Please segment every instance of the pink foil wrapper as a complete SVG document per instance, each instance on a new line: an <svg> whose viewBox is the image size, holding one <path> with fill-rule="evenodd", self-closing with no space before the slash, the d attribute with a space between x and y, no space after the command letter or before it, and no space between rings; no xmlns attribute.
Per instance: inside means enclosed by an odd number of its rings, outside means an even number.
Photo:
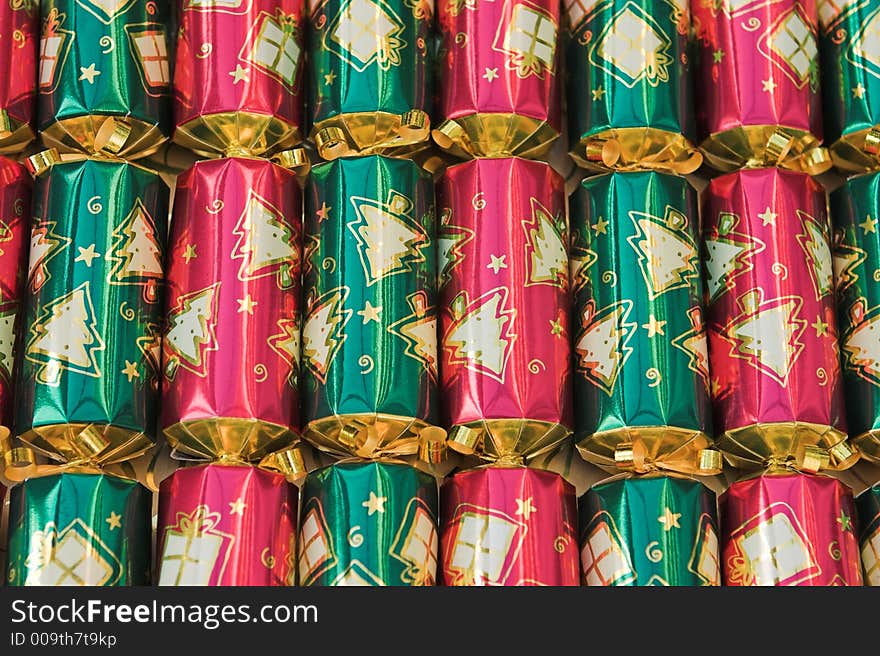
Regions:
<svg viewBox="0 0 880 656"><path fill-rule="evenodd" d="M28 239L30 235L31 178L23 166L7 158L0 157L0 433L8 433L12 425L14 410L14 383L13 374L17 333L20 326L19 312L22 304L23 285L28 253Z"/></svg>
<svg viewBox="0 0 880 656"><path fill-rule="evenodd" d="M574 487L557 474L543 470L491 466L457 473L441 486L441 575L443 584L449 586L579 586L580 569L576 531L577 519Z"/></svg>
<svg viewBox="0 0 880 656"><path fill-rule="evenodd" d="M862 585L862 577L852 491L838 480L825 476L786 472L768 473L735 483L718 499L722 524L722 572L725 586L795 586Z"/></svg>
<svg viewBox="0 0 880 656"><path fill-rule="evenodd" d="M555 445L571 431L572 419L567 241L568 235L562 178L547 164L514 158L476 160L449 167L439 185L438 202L441 217L438 235L442 346L441 375L447 424L456 447L456 430L473 436L485 430L484 449L491 458L510 454L535 455Z"/></svg>
<svg viewBox="0 0 880 656"><path fill-rule="evenodd" d="M167 328L164 340L162 426L176 447L202 457L233 455L253 458L291 442L299 427L298 367L299 351L301 241L301 192L293 173L265 160L234 158L199 162L177 179L167 273Z"/></svg>
<svg viewBox="0 0 880 656"><path fill-rule="evenodd" d="M295 580L297 489L281 475L254 467L208 464L180 469L162 482L159 494L158 527L158 586L293 586Z"/></svg>
<svg viewBox="0 0 880 656"><path fill-rule="evenodd" d="M3 72L0 82L0 109L3 113L3 120L0 124L0 153L14 153L24 149L35 135L33 128L38 74L37 61L40 39L39 2L11 0L0 4L0 24L2 31L0 42L0 68Z"/></svg>
<svg viewBox="0 0 880 656"><path fill-rule="evenodd" d="M806 174L776 169L755 169L724 175L713 180L703 194L703 241L708 300L707 308L711 385L717 434L721 437L720 447L740 459L759 465L765 460L793 457L802 462L805 446L833 447L846 439L837 340L832 261L828 243L829 229L824 191Z"/></svg>

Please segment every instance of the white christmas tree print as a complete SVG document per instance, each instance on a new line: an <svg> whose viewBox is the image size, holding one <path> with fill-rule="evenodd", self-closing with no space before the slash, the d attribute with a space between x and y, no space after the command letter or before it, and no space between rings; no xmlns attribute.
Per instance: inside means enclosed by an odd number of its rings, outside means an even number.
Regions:
<svg viewBox="0 0 880 656"><path fill-rule="evenodd" d="M18 304L13 302L0 307L0 375L6 382L10 382L12 379L16 333L15 328Z"/></svg>
<svg viewBox="0 0 880 656"><path fill-rule="evenodd" d="M466 291L461 292L452 302L450 309L452 321L444 337L444 349L448 352L450 364L460 364L471 370L489 377L504 384L506 366L517 336L512 330L517 310L507 307L509 291L506 287L497 287L471 301Z"/></svg>
<svg viewBox="0 0 880 656"><path fill-rule="evenodd" d="M136 339L136 345L141 352L147 365L148 374L151 380L151 387L158 388L158 376L161 370L162 346L162 335L160 325L148 322L145 326L144 331L144 335Z"/></svg>
<svg viewBox="0 0 880 656"><path fill-rule="evenodd" d="M85 282L74 290L49 302L42 308L30 330L31 335L25 351L26 360L41 365L35 377L39 383L55 386L59 385L62 371L66 370L83 375L97 378L101 376L96 357L97 352L104 350L105 345L96 328L96 317L90 293L90 282Z"/></svg>
<svg viewBox="0 0 880 656"><path fill-rule="evenodd" d="M834 248L832 254L832 261L836 291L839 295L858 281L859 277L857 271L858 267L866 260L867 254L863 249L844 243L844 234L841 230L836 236Z"/></svg>
<svg viewBox="0 0 880 656"><path fill-rule="evenodd" d="M108 276L109 284L126 285L131 284L143 286L143 299L150 304L159 300L159 287L164 279L163 264L163 256L158 241L154 222L140 199L136 199L134 207L126 218L113 232L114 242L113 249L108 255L108 259L114 264Z"/></svg>
<svg viewBox="0 0 880 656"><path fill-rule="evenodd" d="M423 291L419 291L407 297L407 302L412 310L411 314L388 326L387 331L403 339L407 345L404 354L421 362L426 368L431 376L436 378L438 372L437 353L437 323L436 308L430 304L427 293Z"/></svg>
<svg viewBox="0 0 880 656"><path fill-rule="evenodd" d="M175 377L178 367L182 367L186 370L200 377L206 377L207 354L218 349L215 333L215 329L218 303L217 298L221 283L217 282L208 287L179 297L176 305L168 314L168 328L164 341L166 360L164 366L164 374L170 381Z"/></svg>
<svg viewBox="0 0 880 656"><path fill-rule="evenodd" d="M299 366L300 350L300 330L298 321L294 319L287 319L283 318L277 320L276 325L279 332L270 336L267 341L270 348L290 366L290 372L287 378L288 383L292 386L296 385Z"/></svg>
<svg viewBox="0 0 880 656"><path fill-rule="evenodd" d="M701 307L691 307L687 313L691 326L689 330L675 337L671 341L672 345L689 356L689 369L700 376L708 389L710 384L709 375L708 348Z"/></svg>
<svg viewBox="0 0 880 656"><path fill-rule="evenodd" d="M327 292L309 304L310 308L302 332L302 357L305 364L322 383L326 381L326 375L339 349L347 338L344 329L351 317L353 310L343 307L351 291L346 287L338 287Z"/></svg>
<svg viewBox="0 0 880 656"><path fill-rule="evenodd" d="M233 232L238 238L232 253L232 259L241 261L238 273L238 279L244 281L275 275L278 289L288 289L294 285L299 265L299 252L296 246L296 233L285 219L282 212L252 190L249 190L245 208L238 220Z"/></svg>
<svg viewBox="0 0 880 656"><path fill-rule="evenodd" d="M437 238L437 246L439 261L439 284L441 288L449 283L453 271L465 258L463 250L465 245L474 239L474 231L467 228L460 227L452 224L452 211L449 207L442 211L440 226Z"/></svg>
<svg viewBox="0 0 880 656"><path fill-rule="evenodd" d="M798 209L797 214L802 223L803 232L798 234L796 238L805 255L817 300L821 300L825 295L830 293L833 289L834 280L833 265L826 232L817 220Z"/></svg>
<svg viewBox="0 0 880 656"><path fill-rule="evenodd" d="M846 369L874 385L880 387L880 305L869 309L864 298L860 298L850 309L850 328L843 334L841 348L844 355Z"/></svg>
<svg viewBox="0 0 880 656"><path fill-rule="evenodd" d="M633 351L628 345L636 330L636 323L627 321L634 305L630 300L620 300L596 312L594 302L590 301L585 308L581 319L583 328L575 344L575 349L578 359L578 370L586 376L588 380L599 387L610 396L613 392L618 375Z"/></svg>
<svg viewBox="0 0 880 656"><path fill-rule="evenodd" d="M526 235L527 265L527 275L526 286L544 284L567 289L568 285L569 267L568 255L565 243L567 238L564 221L561 217L552 217L551 213L532 197L531 202L532 218L521 222Z"/></svg>
<svg viewBox="0 0 880 656"><path fill-rule="evenodd" d="M368 288L388 276L410 271L412 264L426 261L423 250L430 245L430 239L424 228L410 216L414 204L405 196L391 189L385 202L362 197L352 197L351 201L358 218L346 225L357 241L359 254Z"/></svg>
<svg viewBox="0 0 880 656"><path fill-rule="evenodd" d="M721 212L718 218L716 227L704 243L705 252L704 263L706 275L706 281L711 302L733 286L733 280L754 268L753 257L767 248L764 243L745 234L735 230L741 219L738 215L728 212Z"/></svg>
<svg viewBox="0 0 880 656"><path fill-rule="evenodd" d="M687 231L688 221L686 216L668 205L662 218L646 213L631 211L629 215L636 228L636 235L629 237L627 241L637 254L643 277L647 286L649 298L653 299L669 291L690 286L691 280L699 276L699 260L697 248Z"/></svg>
<svg viewBox="0 0 880 656"><path fill-rule="evenodd" d="M48 262L69 246L71 239L54 232L57 223L53 221L41 221L32 229L30 244L28 274L29 286L32 293L36 293L50 278L47 266Z"/></svg>
<svg viewBox="0 0 880 656"><path fill-rule="evenodd" d="M722 328L721 336L731 345L730 356L744 360L751 366L772 378L784 387L792 368L805 346L799 341L808 322L798 317L803 301L798 296L786 296L764 300L764 291L758 288L746 292L736 300L742 312Z"/></svg>

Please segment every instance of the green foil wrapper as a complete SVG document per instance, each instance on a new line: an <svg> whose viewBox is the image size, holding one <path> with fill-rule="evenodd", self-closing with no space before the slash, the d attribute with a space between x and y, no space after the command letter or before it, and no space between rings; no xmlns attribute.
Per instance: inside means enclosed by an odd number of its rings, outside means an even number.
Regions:
<svg viewBox="0 0 880 656"><path fill-rule="evenodd" d="M628 465L637 469L651 462L663 468L688 473L709 473L720 464L710 446L709 372L702 309L703 288L699 265L698 220L694 191L683 177L653 172L619 172L586 179L572 198L570 214L572 236L571 273L575 312L572 324L575 354L575 438L582 456L600 466ZM712 463L702 460L711 455Z"/></svg>
<svg viewBox="0 0 880 656"><path fill-rule="evenodd" d="M837 167L848 172L880 169L880 0L865 0L860 2L820 2L820 41L823 107L827 143L831 144L832 159Z"/></svg>
<svg viewBox="0 0 880 656"><path fill-rule="evenodd" d="M564 2L569 32L566 49L568 116L572 147L571 156L583 167L626 168L637 167L662 169L683 173L695 171L703 160L693 144L695 129L689 43L690 19L687 4L664 0L612 0L601 3Z"/></svg>
<svg viewBox="0 0 880 656"><path fill-rule="evenodd" d="M151 493L137 482L105 474L66 472L28 479L10 489L10 505L6 581L11 586L121 586L148 585L150 580L151 533L150 528Z"/></svg>
<svg viewBox="0 0 880 656"><path fill-rule="evenodd" d="M717 503L715 494L701 483L691 479L663 476L618 478L598 484L580 498L581 557L584 586L719 586L720 578Z"/></svg>
<svg viewBox="0 0 880 656"><path fill-rule="evenodd" d="M158 174L120 161L87 160L57 164L35 180L30 256L21 345L18 351L18 391L15 430L22 439L55 459L106 464L137 456L152 445L158 402L163 270L169 191Z"/></svg>
<svg viewBox="0 0 880 656"><path fill-rule="evenodd" d="M830 207L834 226L833 261L837 294L840 348L849 434L864 456L880 462L880 173L871 173L850 178L830 195Z"/></svg>
<svg viewBox="0 0 880 656"><path fill-rule="evenodd" d="M170 3L151 0L44 0L41 7L42 25L38 87L38 125L45 145L71 151L95 152L103 149L126 158L145 156L156 150L168 133L170 124L170 90L171 74L169 44L177 34L170 25ZM106 133L98 134L108 116L117 120L105 127Z"/></svg>
<svg viewBox="0 0 880 656"><path fill-rule="evenodd" d="M321 0L311 7L308 58L310 66L309 89L312 121L311 136L324 159L391 149L427 141L430 133L431 68L429 57L433 3L425 0Z"/></svg>
<svg viewBox="0 0 880 656"><path fill-rule="evenodd" d="M382 462L348 463L337 464L309 473L302 489L298 554L299 586L411 586L434 585L436 578L438 542L438 492L435 478L406 464Z"/></svg>
<svg viewBox="0 0 880 656"><path fill-rule="evenodd" d="M434 198L431 180L411 161L380 156L341 159L314 167L306 196L303 285L305 302L305 317L302 334L302 403L306 438L321 449L341 455L373 456L416 452L420 433L437 421L436 271Z"/></svg>
<svg viewBox="0 0 880 656"><path fill-rule="evenodd" d="M856 496L855 502L858 520L857 524L859 529L859 545L864 578L864 586L880 586L880 482Z"/></svg>

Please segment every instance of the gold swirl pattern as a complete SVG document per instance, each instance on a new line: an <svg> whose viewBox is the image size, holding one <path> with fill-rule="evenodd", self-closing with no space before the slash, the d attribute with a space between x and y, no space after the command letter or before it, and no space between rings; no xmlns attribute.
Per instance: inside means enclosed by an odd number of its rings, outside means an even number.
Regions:
<svg viewBox="0 0 880 656"><path fill-rule="evenodd" d="M455 44L462 48L466 47L468 41L468 37L467 33L463 32L458 32L455 37Z"/></svg>
<svg viewBox="0 0 880 656"><path fill-rule="evenodd" d="M133 308L127 307L128 303L125 300L119 307L119 314L124 320L130 322L135 320L136 314L135 310Z"/></svg>
<svg viewBox="0 0 880 656"><path fill-rule="evenodd" d="M752 17L747 20L741 24L742 28L749 32L754 32L758 30L762 26L761 20L756 17Z"/></svg>
<svg viewBox="0 0 880 656"><path fill-rule="evenodd" d="M364 540L363 534L359 533L361 528L358 524L352 527L347 536L347 540L350 545L355 548L359 547L363 544Z"/></svg>
<svg viewBox="0 0 880 656"><path fill-rule="evenodd" d="M616 285L617 281L617 276L615 272L610 270L603 272L601 279L603 283L607 284Z"/></svg>
<svg viewBox="0 0 880 656"><path fill-rule="evenodd" d="M873 276L873 280L876 282L880 282L880 268L879 268L874 271Z"/></svg>
<svg viewBox="0 0 880 656"><path fill-rule="evenodd" d="M101 202L100 203L102 197L100 195L96 195L88 199L87 204L88 211L92 214L96 215L103 211L103 206Z"/></svg>
<svg viewBox="0 0 880 656"><path fill-rule="evenodd" d="M157 6L155 2L151 1L146 3L146 9L147 13L151 15L155 15L157 11Z"/></svg>
<svg viewBox="0 0 880 656"><path fill-rule="evenodd" d="M842 553L836 540L834 540L829 543L828 551L832 559L836 561L840 561L842 557Z"/></svg>
<svg viewBox="0 0 880 656"><path fill-rule="evenodd" d="M842 27L834 31L830 36L831 41L836 45L840 45L846 41L848 36L847 30Z"/></svg>
<svg viewBox="0 0 880 656"><path fill-rule="evenodd" d="M24 33L21 29L16 29L13 33L13 40L19 48L23 48L26 42L26 38Z"/></svg>
<svg viewBox="0 0 880 656"><path fill-rule="evenodd" d="M267 369L265 365L261 363L257 363L253 368L253 371L256 377L255 380L259 383L263 382L267 379L268 375Z"/></svg>
<svg viewBox="0 0 880 656"><path fill-rule="evenodd" d="M315 28L319 30L323 28L326 24L327 23L327 19L326 14L322 14L315 23Z"/></svg>
<svg viewBox="0 0 880 656"><path fill-rule="evenodd" d="M358 360L358 364L362 367L361 375L366 375L373 371L375 365L374 361L372 357L364 353Z"/></svg>
<svg viewBox="0 0 880 656"><path fill-rule="evenodd" d="M546 370L546 366L541 359L535 358L528 363L528 369L530 373L534 374L538 374Z"/></svg>
<svg viewBox="0 0 880 656"><path fill-rule="evenodd" d="M195 58L201 59L205 59L211 55L213 50L213 44L205 42L201 44L198 55L197 53Z"/></svg>
<svg viewBox="0 0 880 656"><path fill-rule="evenodd" d="M22 216L24 209L24 199L19 198L14 201L13 208L14 214L19 217Z"/></svg>
<svg viewBox="0 0 880 656"><path fill-rule="evenodd" d="M474 210L479 211L483 210L486 206L486 201L484 197L484 192L477 192L472 199L472 206Z"/></svg>
<svg viewBox="0 0 880 656"><path fill-rule="evenodd" d="M657 368L652 367L645 372L645 376L649 381L653 381L648 384L648 387L653 388L659 386L662 381L662 376L660 372Z"/></svg>
<svg viewBox="0 0 880 656"><path fill-rule="evenodd" d="M108 54L113 51L115 47L115 43L114 39L104 34L99 40L99 44L102 48L101 52L104 54Z"/></svg>
<svg viewBox="0 0 880 656"><path fill-rule="evenodd" d="M213 215L219 214L224 208L224 202L220 199L215 199L210 205L206 205L205 208L206 212Z"/></svg>
<svg viewBox="0 0 880 656"><path fill-rule="evenodd" d="M335 272L336 268L336 263L335 258L327 256L322 262L322 269L327 272L331 274Z"/></svg>
<svg viewBox="0 0 880 656"><path fill-rule="evenodd" d="M554 543L554 548L557 553L564 553L568 546L570 541L569 537L560 535L555 538Z"/></svg>
<svg viewBox="0 0 880 656"><path fill-rule="evenodd" d="M775 275L781 277L781 280L787 280L789 276L789 272L787 267L783 263L779 262L775 262L771 267L771 272Z"/></svg>
<svg viewBox="0 0 880 656"><path fill-rule="evenodd" d="M821 367L816 370L816 375L819 380L819 385L823 387L827 385L829 381L827 373L824 368Z"/></svg>
<svg viewBox="0 0 880 656"><path fill-rule="evenodd" d="M261 553L260 557L261 563L263 566L270 570L274 568L276 563L276 559L270 552L269 548L267 546Z"/></svg>
<svg viewBox="0 0 880 656"><path fill-rule="evenodd" d="M645 551L645 554L649 561L656 563L660 562L663 557L663 551L660 549L658 541L653 541L647 544Z"/></svg>

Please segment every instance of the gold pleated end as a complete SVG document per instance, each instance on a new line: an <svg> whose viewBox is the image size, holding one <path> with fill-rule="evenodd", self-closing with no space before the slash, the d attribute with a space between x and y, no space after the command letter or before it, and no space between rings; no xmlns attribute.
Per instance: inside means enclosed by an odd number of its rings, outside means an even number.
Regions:
<svg viewBox="0 0 880 656"><path fill-rule="evenodd" d="M204 157L230 156L257 157L267 157L275 153L291 149L302 142L302 133L300 127L276 116L243 111L236 111L198 116L177 126L172 138L173 142Z"/></svg>
<svg viewBox="0 0 880 656"><path fill-rule="evenodd" d="M590 434L578 440L575 446L585 460L610 472L624 471L642 474L661 471L700 476L709 476L721 473L723 466L722 454L714 448L712 439L703 431L661 426L629 427Z"/></svg>
<svg viewBox="0 0 880 656"><path fill-rule="evenodd" d="M542 120L511 113L497 113L495 114L475 114L447 120L432 131L432 138L440 148L458 157L466 159L483 158L519 157L534 159L540 158L548 151L559 136L559 130Z"/></svg>
<svg viewBox="0 0 880 656"><path fill-rule="evenodd" d="M552 451L561 445L571 434L571 430L561 424L527 419L512 419L487 419L456 425L450 429L447 445L451 450L464 455L473 455L500 466L522 466L527 460Z"/></svg>
<svg viewBox="0 0 880 656"><path fill-rule="evenodd" d="M681 134L647 127L643 128L621 128L606 130L582 139L569 153L573 160L582 168L598 171L629 170L651 170L686 175L695 171L702 165L703 157L693 144Z"/></svg>
<svg viewBox="0 0 880 656"><path fill-rule="evenodd" d="M43 142L47 148L54 148L63 153L83 153L87 155L102 155L129 160L139 159L150 155L157 151L168 138L158 126L142 121L130 116L123 117L100 115L89 115L57 121L41 131Z"/></svg>
<svg viewBox="0 0 880 656"><path fill-rule="evenodd" d="M240 418L212 417L201 419L179 422L163 429L164 434L170 446L180 452L200 459L216 461L226 460L252 463L272 453L292 445L300 438L290 427L252 419Z"/></svg>
<svg viewBox="0 0 880 656"><path fill-rule="evenodd" d="M744 126L709 136L700 146L707 164L719 171L728 172L743 168L775 167L817 175L824 173L832 167L831 155L816 137L808 132L774 125L759 125L755 126Z"/></svg>
<svg viewBox="0 0 880 656"><path fill-rule="evenodd" d="M29 124L20 121L14 118L4 109L0 109L0 154L15 154L21 152L35 137L35 133Z"/></svg>
<svg viewBox="0 0 880 656"><path fill-rule="evenodd" d="M118 463L138 457L153 447L153 440L144 433L108 424L90 423L74 423L33 427L19 436L21 441L56 461L69 462L85 462L100 466Z"/></svg>
<svg viewBox="0 0 880 656"><path fill-rule="evenodd" d="M880 429L866 432L852 438L851 441L865 459L874 463L880 464Z"/></svg>
<svg viewBox="0 0 880 656"><path fill-rule="evenodd" d="M880 169L880 124L871 128L848 134L843 136L830 147L832 161L839 170L849 174L863 173Z"/></svg>
<svg viewBox="0 0 880 656"><path fill-rule="evenodd" d="M326 160L358 155L383 154L409 146L414 146L428 141L430 137L430 119L426 112L418 109L413 109L401 114L382 112L369 112L342 114L318 123L313 127L311 137L320 156Z"/></svg>
<svg viewBox="0 0 880 656"><path fill-rule="evenodd" d="M424 461L435 464L434 460L445 453L446 434L443 429L416 418L379 414L334 415L309 422L304 431L304 438L320 450L341 457L354 457L372 459L417 455L430 459Z"/></svg>
<svg viewBox="0 0 880 656"><path fill-rule="evenodd" d="M860 457L859 450L847 440L847 435L836 428L817 424L789 422L748 426L726 432L717 442L717 447L725 453L726 460L733 466L745 469L759 469L780 467L812 473L822 471L842 471L854 465Z"/></svg>

